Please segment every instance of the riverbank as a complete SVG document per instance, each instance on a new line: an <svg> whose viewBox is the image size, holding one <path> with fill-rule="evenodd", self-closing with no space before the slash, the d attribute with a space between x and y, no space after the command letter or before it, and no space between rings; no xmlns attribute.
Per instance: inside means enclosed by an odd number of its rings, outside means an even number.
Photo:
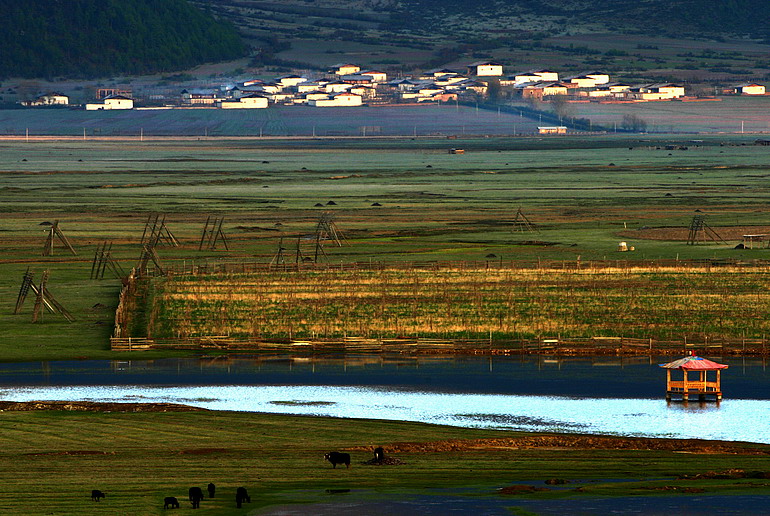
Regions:
<svg viewBox="0 0 770 516"><path fill-rule="evenodd" d="M448 500L499 500L503 506L517 506L519 500L581 500L587 497L650 496L673 492L680 496L744 496L770 493L770 445L690 440L620 438L476 430L414 423L206 411L117 412L121 406L89 404L72 406L89 410L5 410L0 415L4 430L0 435L0 471L5 483L0 502L6 514L117 514L160 514L165 496L176 496L185 506L188 487L215 482L218 495L201 503L207 514L233 514L235 487L246 486L253 502L245 507L258 513L280 507L344 501L348 503L380 497L391 502L427 495ZM351 468L334 468L322 456L334 450L351 454ZM386 457L398 458L403 465L367 465L376 446L383 446ZM92 488L104 491L107 497L97 504L89 499Z"/></svg>

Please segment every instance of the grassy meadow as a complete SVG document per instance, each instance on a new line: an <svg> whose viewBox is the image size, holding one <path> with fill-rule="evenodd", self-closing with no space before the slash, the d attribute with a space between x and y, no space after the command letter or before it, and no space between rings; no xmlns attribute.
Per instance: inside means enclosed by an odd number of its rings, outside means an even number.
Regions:
<svg viewBox="0 0 770 516"><path fill-rule="evenodd" d="M108 358L108 338L121 281L107 273L105 280L88 279L96 246L107 240L113 242L112 255L126 270L138 263L142 232L149 213L160 212L182 246L157 248L162 262L172 265L217 263L224 261L271 262L282 241L287 262L293 263L298 243L304 256L313 253L315 228L322 213L329 212L346 240L341 248L326 243L324 263L459 260L483 262L490 259L534 264L541 260L587 263L592 260L708 259L750 261L765 259L766 249L734 249L742 234L770 232L766 170L768 147L752 146L754 136L705 136L696 144L676 136L611 136L591 138L495 138L387 140L369 139L347 140L172 139L107 141L0 141L0 359L11 360L76 357ZM77 317L71 325L55 314L46 314L41 324L30 323L33 300L29 299L20 315L12 315L22 276L28 266L38 280L44 269L52 271L48 289ZM197 250L203 226L208 215L223 216L231 249ZM687 227L697 212L728 242L710 241L686 246ZM41 256L48 226L39 224L56 220L79 254L72 256L58 241L52 257ZM519 208L534 225L534 231L522 231L515 218ZM616 252L621 239L637 249L631 253ZM465 148L465 155L448 154L449 147ZM686 151L664 149L673 144L689 146ZM763 276L757 272L756 283L761 288Z"/></svg>
<svg viewBox="0 0 770 516"><path fill-rule="evenodd" d="M514 508L521 496L543 499L595 496L647 495L663 491L695 490L699 495L768 493L768 479L683 480L675 477L738 468L748 471L770 471L767 445L680 442L663 442L639 447L627 440L616 443L587 438L574 442L562 435L552 444L542 438L521 433L477 430L388 421L349 420L228 412L122 412L118 409L109 412L50 411L6 411L2 413L0 474L4 480L0 503L4 514L163 514L163 497L176 495L184 513L190 510L186 489L212 482L218 487L215 499L204 498L200 511L206 514L258 513L269 506L383 499L406 499L418 493L441 493L450 504L455 496L469 496L477 500L500 499ZM532 494L502 495L499 490L525 481L546 489L545 479L558 478L580 483ZM384 446L386 455L406 463L398 466L368 466L361 463L371 459L374 446ZM322 457L331 450L349 451L352 467L334 469ZM248 489L252 502L239 511L235 508L234 491L239 485ZM89 498L92 488L104 491L107 497L97 504ZM683 449L701 449L705 453L678 453ZM328 490L347 490L348 494L330 495Z"/></svg>

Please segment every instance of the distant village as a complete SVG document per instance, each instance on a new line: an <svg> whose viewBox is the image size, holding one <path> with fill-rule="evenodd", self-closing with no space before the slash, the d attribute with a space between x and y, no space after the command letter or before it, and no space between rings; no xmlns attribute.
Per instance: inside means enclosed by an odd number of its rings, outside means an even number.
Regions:
<svg viewBox="0 0 770 516"><path fill-rule="evenodd" d="M97 88L95 101L81 105L87 110L168 109L179 108L263 109L273 105L305 105L315 107L353 107L365 105L382 105L471 101L485 100L494 94L498 98L526 99L548 101L558 97L570 101L623 102L667 101L686 98L687 93L683 84L659 83L637 85L612 81L608 73L595 71L561 78L559 72L546 69L523 72L513 75L505 75L503 65L488 60L469 64L466 70L436 69L412 76L391 78L383 71L366 69L354 64L339 64L317 78L291 74L268 80L254 79L232 84L218 84L212 87L183 89L176 95L152 94L144 98L135 97L129 89ZM28 106L71 106L69 96L51 93L23 103ZM721 93L730 95L766 95L765 86L754 83L738 84Z"/></svg>

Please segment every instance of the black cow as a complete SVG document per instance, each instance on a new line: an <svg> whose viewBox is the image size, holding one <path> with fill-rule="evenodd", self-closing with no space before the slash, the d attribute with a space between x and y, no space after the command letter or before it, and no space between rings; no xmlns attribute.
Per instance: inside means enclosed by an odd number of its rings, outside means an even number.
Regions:
<svg viewBox="0 0 770 516"><path fill-rule="evenodd" d="M213 483L209 483L207 487L207 490L210 498L214 498L215 497L215 493L216 487Z"/></svg>
<svg viewBox="0 0 770 516"><path fill-rule="evenodd" d="M164 500L164 509L167 509L172 508L170 509L177 508L177 509L180 507L178 499L175 497L165 497Z"/></svg>
<svg viewBox="0 0 770 516"><path fill-rule="evenodd" d="M374 457L377 462L382 462L384 459L384 450L382 447L378 447L374 449Z"/></svg>
<svg viewBox="0 0 770 516"><path fill-rule="evenodd" d="M241 508L243 502L248 502L250 504L251 500L245 487L238 487L236 491L236 504L237 508Z"/></svg>
<svg viewBox="0 0 770 516"><path fill-rule="evenodd" d="M105 498L105 494L102 491L98 490L92 490L91 495L92 502L93 501L99 502L101 498Z"/></svg>
<svg viewBox="0 0 770 516"><path fill-rule="evenodd" d="M349 453L331 452L324 455L324 458L330 462L336 470L336 464L345 464L348 469L351 461Z"/></svg>
<svg viewBox="0 0 770 516"><path fill-rule="evenodd" d="M199 508L200 502L203 498L203 493L201 488L196 486L197 487L191 487L188 492L189 499L192 504L192 508L195 509Z"/></svg>

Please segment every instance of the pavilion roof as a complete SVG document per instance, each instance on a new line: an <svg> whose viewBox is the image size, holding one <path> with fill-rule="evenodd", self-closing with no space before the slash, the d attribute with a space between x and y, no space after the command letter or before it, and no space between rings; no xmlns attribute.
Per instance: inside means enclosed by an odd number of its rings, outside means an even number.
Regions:
<svg viewBox="0 0 770 516"><path fill-rule="evenodd" d="M664 364L660 364L660 367L670 369L702 370L715 370L728 368L729 365L717 363L707 359L698 356L692 355Z"/></svg>

